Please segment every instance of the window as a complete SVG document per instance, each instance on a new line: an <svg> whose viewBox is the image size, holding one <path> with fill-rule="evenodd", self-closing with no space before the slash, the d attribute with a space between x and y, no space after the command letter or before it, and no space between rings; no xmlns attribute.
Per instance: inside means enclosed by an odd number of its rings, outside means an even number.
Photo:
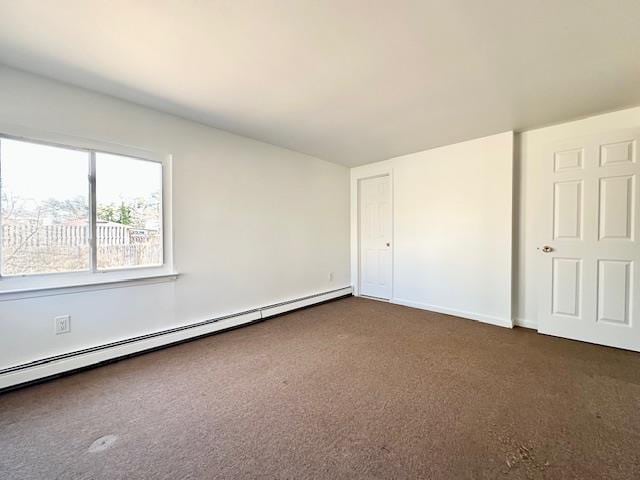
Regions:
<svg viewBox="0 0 640 480"><path fill-rule="evenodd" d="M85 149L57 146L4 137L0 137L0 225L1 229L0 260L0 276L17 276L69 272L92 272L141 267L157 267L163 265L162 163L155 161Z"/></svg>

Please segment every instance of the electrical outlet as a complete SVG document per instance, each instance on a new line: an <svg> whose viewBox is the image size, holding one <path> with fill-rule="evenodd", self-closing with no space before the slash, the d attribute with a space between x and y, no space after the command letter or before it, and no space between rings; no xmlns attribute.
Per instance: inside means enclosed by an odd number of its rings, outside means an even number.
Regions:
<svg viewBox="0 0 640 480"><path fill-rule="evenodd" d="M64 334L70 332L70 315L65 315L63 316L59 316L54 318L55 332L57 334Z"/></svg>
<svg viewBox="0 0 640 480"><path fill-rule="evenodd" d="M333 272L329 272L328 277L329 282L333 282L334 278L334 274Z"/></svg>

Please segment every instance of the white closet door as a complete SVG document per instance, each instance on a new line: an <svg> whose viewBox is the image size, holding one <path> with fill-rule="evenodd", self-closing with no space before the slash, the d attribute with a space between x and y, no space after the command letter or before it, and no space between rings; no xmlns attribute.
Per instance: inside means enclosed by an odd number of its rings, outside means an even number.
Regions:
<svg viewBox="0 0 640 480"><path fill-rule="evenodd" d="M359 234L360 294L385 299L390 299L392 295L392 254L391 239L392 235L391 188L389 175L359 180Z"/></svg>

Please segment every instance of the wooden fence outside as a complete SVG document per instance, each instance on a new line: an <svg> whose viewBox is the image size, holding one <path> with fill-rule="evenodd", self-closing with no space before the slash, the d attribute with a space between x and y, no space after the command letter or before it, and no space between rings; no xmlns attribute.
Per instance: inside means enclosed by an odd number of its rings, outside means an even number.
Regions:
<svg viewBox="0 0 640 480"><path fill-rule="evenodd" d="M3 270L5 274L17 274L45 272L84 270L88 268L89 243L90 233L88 225L73 226L61 225L41 226L37 229L27 225L2 225L2 236ZM97 245L98 268L109 268L160 264L162 260L161 240L158 232L136 229L122 225L103 225L97 224Z"/></svg>
<svg viewBox="0 0 640 480"><path fill-rule="evenodd" d="M2 247L10 247L27 246L31 247L44 246L82 246L89 243L90 233L88 225L45 225L36 227L24 224L16 225L2 225ZM105 225L97 224L97 239L99 245L128 245L132 243L141 243L145 241L144 237L154 235L144 230L137 229L124 225ZM142 237L139 232L147 232Z"/></svg>

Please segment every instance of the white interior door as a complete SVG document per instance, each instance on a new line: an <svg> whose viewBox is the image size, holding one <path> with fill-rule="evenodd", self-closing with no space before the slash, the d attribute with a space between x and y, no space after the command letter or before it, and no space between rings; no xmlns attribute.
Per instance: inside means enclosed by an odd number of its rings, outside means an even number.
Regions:
<svg viewBox="0 0 640 480"><path fill-rule="evenodd" d="M540 278L539 332L543 333L633 350L640 351L640 284L639 280L640 246L639 235L640 213L638 194L640 128L613 132L558 143L550 147L541 159L545 169L542 180L543 200L541 213Z"/></svg>
<svg viewBox="0 0 640 480"><path fill-rule="evenodd" d="M358 186L359 214L359 293L363 295L386 299L390 299L392 295L392 248L391 244L392 230L391 194L390 175L360 179Z"/></svg>

